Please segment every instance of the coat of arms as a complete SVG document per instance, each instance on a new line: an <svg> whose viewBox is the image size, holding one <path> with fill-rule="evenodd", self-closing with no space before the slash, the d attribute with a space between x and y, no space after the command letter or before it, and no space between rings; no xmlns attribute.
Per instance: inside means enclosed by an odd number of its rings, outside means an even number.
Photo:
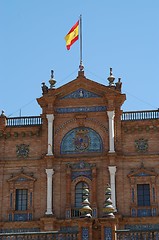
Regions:
<svg viewBox="0 0 159 240"><path fill-rule="evenodd" d="M89 147L90 139L88 135L88 130L84 129L79 129L81 130L77 130L75 134L74 142L76 150L82 152L80 151L84 151Z"/></svg>

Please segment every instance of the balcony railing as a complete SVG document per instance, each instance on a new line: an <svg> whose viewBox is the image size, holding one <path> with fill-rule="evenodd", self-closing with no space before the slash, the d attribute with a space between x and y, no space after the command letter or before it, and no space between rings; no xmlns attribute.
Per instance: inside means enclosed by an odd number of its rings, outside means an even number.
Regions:
<svg viewBox="0 0 159 240"><path fill-rule="evenodd" d="M43 240L47 239L54 240L62 240L67 239L72 240L76 240L78 239L78 235L77 232L72 232L64 233L56 231L52 231L54 232L32 232L14 233L1 233L0 235L0 239L3 240L21 240L19 239L28 240Z"/></svg>
<svg viewBox="0 0 159 240"><path fill-rule="evenodd" d="M131 210L131 216L134 217L147 217L156 216L157 214L157 206L148 206L150 207L146 206L148 207L144 206L145 207L140 206L142 207L132 207Z"/></svg>
<svg viewBox="0 0 159 240"><path fill-rule="evenodd" d="M159 110L150 110L148 111L139 111L127 112L123 112L121 119L123 121L129 121L140 120L144 120L159 119Z"/></svg>
<svg viewBox="0 0 159 240"><path fill-rule="evenodd" d="M138 231L126 229L124 230L117 230L116 233L116 237L117 235L116 239L119 240L143 240L141 239L146 240L158 240L159 238L159 230L138 230Z"/></svg>
<svg viewBox="0 0 159 240"><path fill-rule="evenodd" d="M39 125L43 124L42 123L42 118L39 116L32 116L30 117L17 117L7 118L7 126L12 127L19 126L17 127L24 126Z"/></svg>
<svg viewBox="0 0 159 240"><path fill-rule="evenodd" d="M144 120L159 119L159 110L151 110L147 111L139 111L127 112L123 112L122 117L121 115L121 120L123 121L127 121ZM11 117L7 118L7 126L11 127L20 126L18 127L23 126L40 125L42 124L42 120L41 116L32 116L28 117Z"/></svg>

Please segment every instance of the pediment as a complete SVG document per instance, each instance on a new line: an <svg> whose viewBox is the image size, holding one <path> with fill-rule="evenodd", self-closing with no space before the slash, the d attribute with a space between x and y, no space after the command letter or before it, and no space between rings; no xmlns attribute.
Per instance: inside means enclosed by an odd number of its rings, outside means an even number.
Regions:
<svg viewBox="0 0 159 240"><path fill-rule="evenodd" d="M49 88L46 92L43 92L43 96L42 97L37 99L38 102L42 108L46 108L45 111L47 112L48 105L50 109L54 107L55 111L60 112L60 113L73 111L74 112L85 112L88 110L83 108L84 107L89 107L88 111L90 112L99 111L105 111L105 110L108 106L109 102L113 103L115 106L116 102L119 107L122 105L126 98L125 94L122 94L115 85L113 86L107 86L87 78L84 76L84 72L80 72L77 78L57 88ZM97 107L95 106L99 106L100 109L90 109L91 106ZM75 110L73 109L66 109L66 111L60 108L67 108L65 107L71 108L76 108ZM102 108L105 107L105 109Z"/></svg>
<svg viewBox="0 0 159 240"><path fill-rule="evenodd" d="M144 169L146 168L142 167L136 170L132 170L130 174L128 174L128 177L131 177L129 178L134 177L146 177L157 176L157 172L156 174L153 170Z"/></svg>
<svg viewBox="0 0 159 240"><path fill-rule="evenodd" d="M21 182L32 181L32 182L37 180L34 178L34 177L26 175L27 174L21 173L17 175L13 177L12 177L7 181L10 182Z"/></svg>
<svg viewBox="0 0 159 240"><path fill-rule="evenodd" d="M77 99L86 98L99 98L105 96L106 92L110 91L109 90L108 87L101 84L93 81L89 79L83 78L79 78L78 76L78 78L68 83L57 89L56 90L56 95L58 99Z"/></svg>

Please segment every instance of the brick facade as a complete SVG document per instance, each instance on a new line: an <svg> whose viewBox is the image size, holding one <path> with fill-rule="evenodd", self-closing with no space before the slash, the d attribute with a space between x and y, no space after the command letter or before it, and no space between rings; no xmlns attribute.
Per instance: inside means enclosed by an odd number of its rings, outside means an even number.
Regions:
<svg viewBox="0 0 159 240"><path fill-rule="evenodd" d="M39 231L58 230L62 227L71 228L78 227L79 233L79 239L87 239L82 237L82 232L88 229L89 239L108 239L104 236L109 229L113 231L110 239L114 239L114 229L124 229L128 223L132 225L141 224L159 224L158 196L159 188L159 181L158 177L159 169L159 115L154 111L147 111L148 116L140 113L133 118L127 119L134 113L124 113L125 120L121 109L126 97L121 91L121 83L119 79L115 84L110 82L109 86L102 85L86 78L83 71L79 71L77 78L59 88L52 87L43 89L43 95L37 100L42 109L40 120L31 118L13 118L12 121L3 114L0 117L0 228L2 232L11 229L39 229ZM91 207L93 211L93 218L85 220L74 215L75 211L75 187L80 182L85 182L89 185ZM115 181L115 199L116 209L115 218L111 219L103 218L103 209L105 189L110 180L109 166L117 167L114 177ZM150 184L150 206L139 209L137 202L137 184ZM16 210L16 189L27 189L27 208L23 210ZM51 177L46 174L46 169L53 169ZM53 116L52 122L49 129L49 121L47 116ZM113 118L109 118L109 112L114 114ZM47 191L51 183L51 192ZM47 214L50 210L54 214ZM52 128L52 133L47 130ZM51 143L48 136L52 138ZM138 216L140 211L142 216Z"/></svg>

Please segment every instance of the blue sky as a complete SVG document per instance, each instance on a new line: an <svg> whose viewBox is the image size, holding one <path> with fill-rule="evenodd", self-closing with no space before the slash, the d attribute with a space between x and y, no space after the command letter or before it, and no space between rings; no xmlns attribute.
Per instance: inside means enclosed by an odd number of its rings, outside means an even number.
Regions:
<svg viewBox="0 0 159 240"><path fill-rule="evenodd" d="M41 84L44 80L47 85L50 78L50 72L53 68L56 81L56 88L76 78L78 73L79 59L79 42L75 42L70 51L66 50L64 37L78 19L80 14L82 14L83 55L83 62L85 69L85 76L90 79L103 84L108 85L109 68L113 67L113 75L117 78L122 77L122 92L126 94L127 99L122 108L124 111L147 110L153 110L159 108L159 96L158 92L159 84L159 0L101 0L97 1L93 0L83 0L79 1L73 0L0 0L0 82L1 86L0 97L0 110L5 110L6 116L19 116L20 112L22 116L38 115L42 112L35 99L41 96Z"/></svg>

